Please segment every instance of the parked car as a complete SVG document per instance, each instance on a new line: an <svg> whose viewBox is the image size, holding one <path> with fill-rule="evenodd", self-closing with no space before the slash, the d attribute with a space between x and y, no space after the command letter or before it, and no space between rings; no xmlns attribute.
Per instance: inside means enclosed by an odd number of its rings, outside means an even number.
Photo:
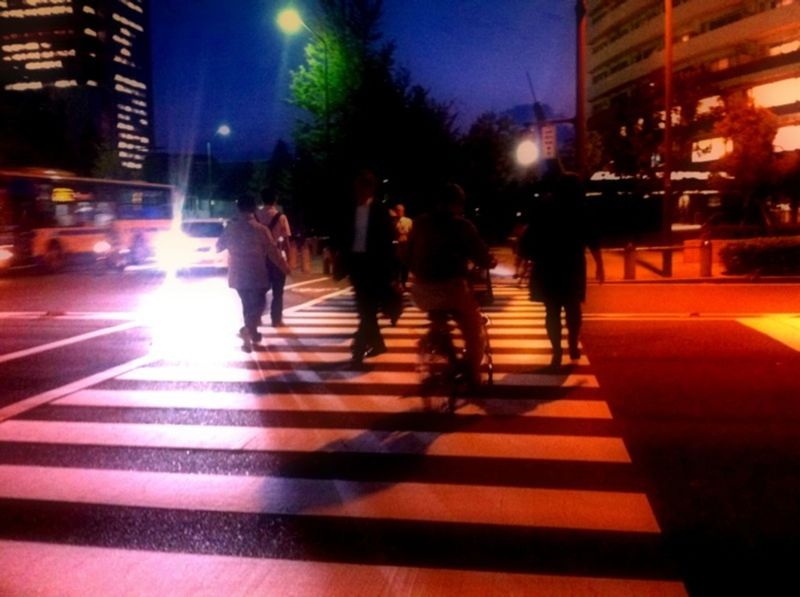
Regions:
<svg viewBox="0 0 800 597"><path fill-rule="evenodd" d="M228 251L217 252L216 244L225 227L225 220L221 219L206 218L184 220L181 224L180 229L173 232L159 248L159 261L165 268L177 271L185 271L201 269L226 269L228 265Z"/></svg>

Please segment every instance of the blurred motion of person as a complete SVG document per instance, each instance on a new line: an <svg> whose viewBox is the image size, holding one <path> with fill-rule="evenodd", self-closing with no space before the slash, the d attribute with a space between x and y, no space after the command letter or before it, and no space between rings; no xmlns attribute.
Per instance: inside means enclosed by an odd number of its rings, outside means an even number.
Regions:
<svg viewBox="0 0 800 597"><path fill-rule="evenodd" d="M237 201L238 213L227 225L217 242L217 251L228 250L229 257L228 278L229 287L234 288L240 297L244 326L240 330L244 350L248 352L261 341L262 337L258 330L266 303L266 294L270 283L267 268L267 259L285 274L289 274L289 268L268 228L258 223L255 216L256 206L255 198L243 197Z"/></svg>
<svg viewBox="0 0 800 597"><path fill-rule="evenodd" d="M269 229L283 257L287 262L289 258L288 252L291 230L287 216L278 210L276 205L277 197L271 189L266 188L261 190L261 198L265 208L256 212L257 221ZM284 290L286 279L286 273L269 259L266 260L267 267L272 295L270 310L271 326L276 327L283 326L282 318Z"/></svg>
<svg viewBox="0 0 800 597"><path fill-rule="evenodd" d="M449 314L455 321L463 335L466 349L467 382L471 389L479 389L481 382L480 367L483 356L484 330L479 305L468 281L470 263L482 268L491 269L496 263L487 246L481 239L476 227L463 216L465 196L460 186L452 183L446 185L434 198L430 211L418 217L410 234L408 250L412 282L411 293L417 306L432 318L432 313L441 312Z"/></svg>
<svg viewBox="0 0 800 597"><path fill-rule="evenodd" d="M407 283L409 271L407 266L408 256L408 239L413 227L413 220L409 217L405 215L405 208L403 204L397 203L394 209L396 219L394 224L395 228L395 239L397 243L397 252L400 270L400 281L404 289Z"/></svg>
<svg viewBox="0 0 800 597"><path fill-rule="evenodd" d="M365 357L375 356L386 351L386 346L378 324L378 310L394 292L392 284L396 280L398 267L394 246L394 229L389 212L377 199L378 182L372 170L364 169L358 173L353 184L354 205L342 213L341 222L334 233L334 277L338 279L349 276L354 290L359 323L352 342L352 355L354 363L361 363Z"/></svg>
<svg viewBox="0 0 800 597"><path fill-rule="evenodd" d="M600 283L605 280L604 268L598 240L589 223L584 210L584 189L577 174L564 172L558 160L546 160L538 199L533 203L528 227L522 237L521 248L522 254L533 262L530 284L530 300L544 302L546 313L545 321L547 334L552 348L551 369L561 368L562 358L562 336L561 311L563 307L567 326L569 355L571 360L576 361L580 358L579 335L582 319L581 305L586 295L586 264L585 251L588 246L596 265L596 278Z"/></svg>

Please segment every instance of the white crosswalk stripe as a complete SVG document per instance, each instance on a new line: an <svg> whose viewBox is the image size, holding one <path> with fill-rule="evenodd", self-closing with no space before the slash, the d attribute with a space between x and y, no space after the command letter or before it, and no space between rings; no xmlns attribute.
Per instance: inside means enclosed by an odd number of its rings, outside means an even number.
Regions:
<svg viewBox="0 0 800 597"><path fill-rule="evenodd" d="M354 369L349 362L349 343L356 324L350 292L287 311L284 328L264 328L266 349L244 354L231 339L203 350L159 354L160 359L65 395L0 423L0 519L17 520L8 532L0 522L0 569L10 571L10 585L16 593L81 594L116 592L150 594L269 594L288 579L297 579L290 595L450 594L686 594L660 543L660 528L586 356L559 373L535 370L551 360L541 306L528 302L526 289L498 284L490 314L495 386L479 398L462 399L453 415L442 413L435 397L421 396L415 348L427 320L410 306L395 328L382 321L389 351ZM562 553L560 564L551 569L554 553Z"/></svg>

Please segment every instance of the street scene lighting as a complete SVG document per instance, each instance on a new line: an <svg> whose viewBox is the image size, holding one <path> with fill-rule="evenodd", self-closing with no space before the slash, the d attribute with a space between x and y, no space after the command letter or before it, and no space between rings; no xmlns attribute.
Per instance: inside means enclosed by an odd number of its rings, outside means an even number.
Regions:
<svg viewBox="0 0 800 597"><path fill-rule="evenodd" d="M286 8L279 13L276 20L279 27L283 32L291 35L297 33L306 26L299 13L295 8Z"/></svg>
<svg viewBox="0 0 800 597"><path fill-rule="evenodd" d="M518 144L515 155L517 163L526 167L536 163L539 158L539 149L537 143L532 139L526 139Z"/></svg>

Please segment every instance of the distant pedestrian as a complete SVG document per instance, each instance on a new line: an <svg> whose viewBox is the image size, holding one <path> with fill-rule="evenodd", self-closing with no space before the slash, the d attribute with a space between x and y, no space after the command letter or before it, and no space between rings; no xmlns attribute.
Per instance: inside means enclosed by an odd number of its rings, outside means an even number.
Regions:
<svg viewBox="0 0 800 597"><path fill-rule="evenodd" d="M237 201L238 214L226 226L217 243L217 251L228 250L229 257L228 278L228 285L237 291L241 302L244 326L240 330L244 350L249 351L262 340L262 336L258 330L266 303L266 293L269 288L269 275L267 269L267 259L284 273L288 273L289 268L269 230L257 221L255 215L256 203L252 197L243 197Z"/></svg>
<svg viewBox="0 0 800 597"><path fill-rule="evenodd" d="M413 228L413 220L409 217L405 215L405 207L401 202L395 205L394 212L396 217L395 224L395 240L397 244L397 254L399 262L400 272L400 283L404 289L408 280L409 270L407 266L408 258L408 244L409 236Z"/></svg>
<svg viewBox="0 0 800 597"><path fill-rule="evenodd" d="M576 362L580 357L579 334L582 321L581 303L586 299L586 268L585 251L588 246L596 263L596 277L599 282L604 282L604 267L597 237L592 231L584 212L584 193L582 185L577 175L564 172L556 159L547 162L541 184L540 197L533 203L529 225L524 234L521 245L522 254L533 262L530 280L530 295L532 300L544 302L546 313L546 330L552 349L551 369L560 368L562 360L562 344L561 310L564 309L568 333L569 358Z"/></svg>
<svg viewBox="0 0 800 597"><path fill-rule="evenodd" d="M269 189L262 189L261 198L265 208L256 212L256 216L259 222L269 229L285 261L289 259L288 253L291 230L287 216L278 210L276 206L276 194ZM286 274L283 270L268 259L266 263L272 292L272 298L270 309L271 326L276 327L283 326L282 314L283 308L284 289L286 280Z"/></svg>
<svg viewBox="0 0 800 597"><path fill-rule="evenodd" d="M353 361L360 364L365 357L375 356L386 351L386 346L378 324L378 311L394 295L393 284L397 276L397 261L393 245L394 231L389 211L377 199L377 179L371 170L362 170L356 177L353 185L354 203L352 207L343 211L341 222L334 234L335 266L335 277L340 278L348 275L353 286L359 320L358 328L353 337L352 350Z"/></svg>

